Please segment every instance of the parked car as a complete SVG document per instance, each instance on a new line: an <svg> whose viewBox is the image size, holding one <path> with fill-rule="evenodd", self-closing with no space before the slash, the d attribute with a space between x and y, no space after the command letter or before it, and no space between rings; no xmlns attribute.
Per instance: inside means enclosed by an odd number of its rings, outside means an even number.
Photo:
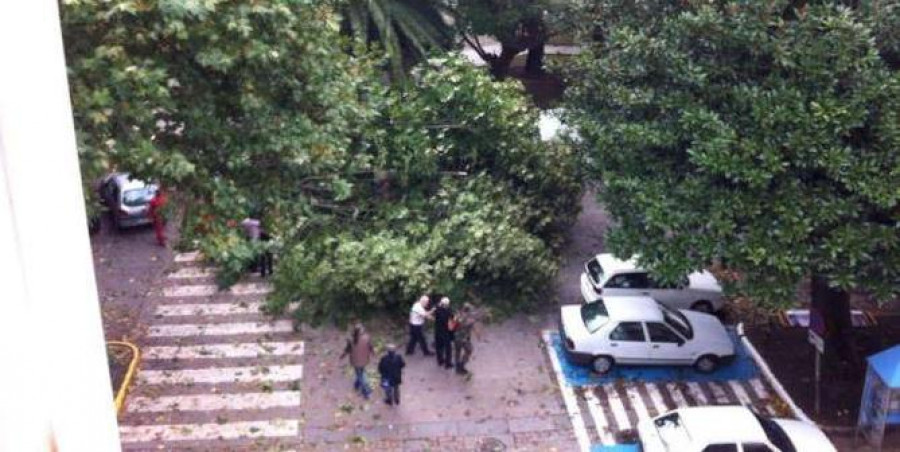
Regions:
<svg viewBox="0 0 900 452"><path fill-rule="evenodd" d="M569 305L561 307L561 325L560 332L568 360L580 364L591 365L597 373L606 373L616 364L693 365L698 371L706 373L714 371L720 364L731 361L735 355L735 346L722 323L714 315L685 310L675 310L646 296L606 296L596 301L579 305Z"/></svg>
<svg viewBox="0 0 900 452"><path fill-rule="evenodd" d="M585 263L585 270L581 276L581 291L585 302L592 302L605 295L616 296L649 296L674 309L690 309L702 312L711 313L719 310L723 306L722 289L715 277L706 271L692 273L676 284L665 284L657 281L648 271L637 266L635 258L623 261L608 253L600 254Z"/></svg>
<svg viewBox="0 0 900 452"><path fill-rule="evenodd" d="M158 185L131 178L128 173L115 173L105 177L100 186L100 196L110 213L114 225L118 228L125 228L148 224L152 222L149 211L149 204L158 190Z"/></svg>
<svg viewBox="0 0 900 452"><path fill-rule="evenodd" d="M822 431L812 424L796 420L763 417L742 406L703 406L679 409L638 423L638 432L643 452L834 452L835 448Z"/></svg>

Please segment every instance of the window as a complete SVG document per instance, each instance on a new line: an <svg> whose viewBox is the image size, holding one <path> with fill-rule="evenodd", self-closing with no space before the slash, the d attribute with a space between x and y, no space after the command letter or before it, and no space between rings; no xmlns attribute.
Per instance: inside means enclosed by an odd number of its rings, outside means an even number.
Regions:
<svg viewBox="0 0 900 452"><path fill-rule="evenodd" d="M681 278L675 282L663 282L660 278L648 277L649 281L653 288L662 289L679 290L688 287L689 283L688 278Z"/></svg>
<svg viewBox="0 0 900 452"><path fill-rule="evenodd" d="M582 304L580 310L582 319L586 328L590 333L594 333L608 322L608 312L602 299L594 302Z"/></svg>
<svg viewBox="0 0 900 452"><path fill-rule="evenodd" d="M646 273L623 273L612 277L605 285L606 288L640 289L649 289L650 282Z"/></svg>
<svg viewBox="0 0 900 452"><path fill-rule="evenodd" d="M704 452L738 452L737 444L711 444L702 450Z"/></svg>
<svg viewBox="0 0 900 452"><path fill-rule="evenodd" d="M152 187L143 187L145 188L127 190L123 194L122 201L124 205L133 207L136 206L140 206L149 203L153 198L156 192L156 190Z"/></svg>
<svg viewBox="0 0 900 452"><path fill-rule="evenodd" d="M656 322L647 322L647 328L651 342L666 343L683 343L684 341L666 325Z"/></svg>
<svg viewBox="0 0 900 452"><path fill-rule="evenodd" d="M588 261L585 265L587 273L592 280L593 280L595 284L599 284L602 279L603 275L603 269L599 262L595 258Z"/></svg>
<svg viewBox="0 0 900 452"><path fill-rule="evenodd" d="M610 334L610 340L617 341L632 341L643 342L646 340L641 322L621 322Z"/></svg>
<svg viewBox="0 0 900 452"><path fill-rule="evenodd" d="M661 310L664 318L664 323L672 329L676 331L683 337L689 340L693 339L693 330L691 325L687 318L680 312L664 305L660 303L657 303Z"/></svg>
<svg viewBox="0 0 900 452"><path fill-rule="evenodd" d="M744 452L773 452L772 449L765 444L761 443L743 443L742 446Z"/></svg>

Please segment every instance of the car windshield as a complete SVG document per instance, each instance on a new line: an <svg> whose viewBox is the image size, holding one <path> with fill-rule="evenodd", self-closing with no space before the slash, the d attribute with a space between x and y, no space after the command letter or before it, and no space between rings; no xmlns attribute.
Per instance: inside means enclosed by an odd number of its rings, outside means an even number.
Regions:
<svg viewBox="0 0 900 452"><path fill-rule="evenodd" d="M770 442L783 452L797 452L795 447L791 442L788 436L781 427L777 423L770 419L764 418L755 413L754 414Z"/></svg>
<svg viewBox="0 0 900 452"><path fill-rule="evenodd" d="M687 340L693 339L694 336L691 324L686 317L680 312L657 302L662 312L664 321L667 325L678 333Z"/></svg>
<svg viewBox="0 0 900 452"><path fill-rule="evenodd" d="M150 202L155 194L155 189L152 187L144 187L139 189L133 189L123 192L122 199L123 205L131 207L140 206Z"/></svg>
<svg viewBox="0 0 900 452"><path fill-rule="evenodd" d="M602 279L604 272L602 267L596 258L590 260L585 264L586 270L589 276L595 283L599 283Z"/></svg>
<svg viewBox="0 0 900 452"><path fill-rule="evenodd" d="M594 302L582 304L580 310L582 319L586 328L590 333L594 333L600 329L603 325L607 323L609 319L607 309L603 300L598 300Z"/></svg>
<svg viewBox="0 0 900 452"><path fill-rule="evenodd" d="M687 446L691 444L691 437L680 418L679 414L676 412L659 417L654 420L654 424L658 432L660 438L665 444L668 450L676 451L679 450L684 450Z"/></svg>

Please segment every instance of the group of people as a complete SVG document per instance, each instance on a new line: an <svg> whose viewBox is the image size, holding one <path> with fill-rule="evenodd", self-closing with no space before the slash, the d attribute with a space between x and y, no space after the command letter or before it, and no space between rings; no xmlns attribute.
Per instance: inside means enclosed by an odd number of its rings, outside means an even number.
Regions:
<svg viewBox="0 0 900 452"><path fill-rule="evenodd" d="M472 305L466 302L458 313L451 310L449 297L442 297L437 305L433 307L429 296L423 295L412 306L409 319L409 343L407 344L406 355L412 355L417 345L421 346L422 352L427 356L437 355L437 364L448 369L455 367L457 373L464 375L470 373L465 367L473 353L472 340L473 331L476 321L476 314ZM372 391L366 379L365 369L371 359L375 357L375 349L370 336L361 323L355 323L341 358L348 356L355 373L354 387L364 398L369 399ZM381 380L380 384L385 393L385 403L389 405L399 405L403 370L406 364L402 356L398 353L394 344L388 344L385 353L379 361L378 370ZM436 353L430 351L424 333L425 322L429 320L434 321L434 345Z"/></svg>

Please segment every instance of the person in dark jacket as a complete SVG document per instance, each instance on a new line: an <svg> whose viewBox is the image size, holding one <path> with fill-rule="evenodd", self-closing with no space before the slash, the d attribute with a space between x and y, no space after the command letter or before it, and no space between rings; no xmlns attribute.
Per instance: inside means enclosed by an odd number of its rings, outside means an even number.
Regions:
<svg viewBox="0 0 900 452"><path fill-rule="evenodd" d="M402 382L402 369L406 366L402 357L396 353L396 347L392 344L388 344L387 348L387 352L381 359L379 363L378 369L381 376L381 385L385 392L385 403L389 405L400 405L400 385Z"/></svg>
<svg viewBox="0 0 900 452"><path fill-rule="evenodd" d="M435 346L438 366L443 366L448 369L452 368L452 344L454 334L450 327L450 323L453 318L453 312L450 307L450 301L448 297L442 297L434 312L434 326Z"/></svg>
<svg viewBox="0 0 900 452"><path fill-rule="evenodd" d="M348 340L345 349L340 358L345 356L349 356L350 363L354 369L355 375L354 388L362 394L365 399L369 398L371 390L366 379L365 368L375 355L375 353L371 338L361 323L357 322L354 326L351 336Z"/></svg>

